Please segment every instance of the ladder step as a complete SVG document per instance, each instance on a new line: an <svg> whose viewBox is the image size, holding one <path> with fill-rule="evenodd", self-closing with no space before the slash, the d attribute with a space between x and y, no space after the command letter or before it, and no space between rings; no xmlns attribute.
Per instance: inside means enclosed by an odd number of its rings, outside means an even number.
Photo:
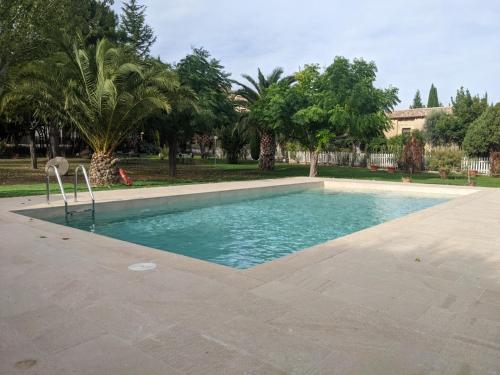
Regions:
<svg viewBox="0 0 500 375"><path fill-rule="evenodd" d="M69 215L73 215L75 213L79 213L90 212L94 210L92 209L85 209L83 210L78 210L68 211L67 214Z"/></svg>

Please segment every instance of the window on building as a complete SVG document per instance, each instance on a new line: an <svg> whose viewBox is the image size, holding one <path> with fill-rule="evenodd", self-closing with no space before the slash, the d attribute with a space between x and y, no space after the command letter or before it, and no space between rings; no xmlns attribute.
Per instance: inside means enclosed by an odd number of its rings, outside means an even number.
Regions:
<svg viewBox="0 0 500 375"><path fill-rule="evenodd" d="M402 128L402 134L409 134L411 132L411 128Z"/></svg>

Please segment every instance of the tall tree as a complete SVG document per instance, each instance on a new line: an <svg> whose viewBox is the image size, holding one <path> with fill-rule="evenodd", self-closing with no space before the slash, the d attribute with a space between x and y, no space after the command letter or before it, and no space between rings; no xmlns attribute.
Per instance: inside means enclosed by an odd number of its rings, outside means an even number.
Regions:
<svg viewBox="0 0 500 375"><path fill-rule="evenodd" d="M347 132L343 136L352 142L353 147L368 143L371 139L383 136L383 132L390 126L388 119L384 112L389 111L400 101L397 95L399 89L392 87L381 89L374 86L377 72L377 68L374 62L368 62L362 59L354 59L352 62L343 57L336 57L331 65L326 69L327 83L327 90L331 92L328 98L330 108L343 108L348 118L348 125Z"/></svg>
<svg viewBox="0 0 500 375"><path fill-rule="evenodd" d="M423 108L424 106L422 102L421 93L420 95L420 90L417 90L415 95L413 99L412 105L409 107L413 109L419 108Z"/></svg>
<svg viewBox="0 0 500 375"><path fill-rule="evenodd" d="M257 106L267 90L273 85L281 82L287 86L291 85L293 81L293 77L283 77L283 68L275 68L270 74L266 76L258 68L257 80L249 75L243 73L242 77L250 84L235 82L241 87L235 93L244 99L239 103L250 111L247 121L251 128L258 133L260 140L259 168L265 170L270 170L274 169L276 146L276 133L279 129L277 123L266 121L266 117L260 117L256 114L252 114L252 107Z"/></svg>
<svg viewBox="0 0 500 375"><path fill-rule="evenodd" d="M146 24L145 13L146 9L146 5L139 5L136 0L124 1L122 8L121 7L123 13L121 17L120 31L122 32L125 43L131 47L138 55L144 58L149 56L151 46L155 43L156 39L152 28Z"/></svg>
<svg viewBox="0 0 500 375"><path fill-rule="evenodd" d="M91 182L96 185L106 185L116 182L117 176L113 152L144 119L158 111L171 111L171 104L167 95L179 85L174 75L162 66L155 64L146 65L135 62L122 50L111 45L107 40L102 39L95 48L85 49L75 48L71 64L76 68L74 81L70 81L66 97L66 109L72 121L92 148L94 152L91 159L90 172Z"/></svg>
<svg viewBox="0 0 500 375"><path fill-rule="evenodd" d="M316 65L308 65L295 75L296 84L291 87L281 82L273 85L265 92L261 99L253 108L252 113L269 123L273 123L285 129L291 138L297 141L311 153L310 177L316 176L317 170L318 155L334 137L350 138L356 141L366 141L382 135L390 124L385 112L398 103L397 88L379 89L373 86L376 76L376 67L374 63L361 60L350 61L342 57L336 57L333 63L323 71Z"/></svg>
<svg viewBox="0 0 500 375"><path fill-rule="evenodd" d="M293 100L296 105L296 111L292 116L291 120L293 137L304 147L309 151L311 156L309 177L316 177L317 173L318 155L328 145L329 141L342 131L344 126L346 125L344 121L338 121L342 115L338 116L342 111L338 111L327 106L327 96L331 93L326 90L325 80L326 76L321 73L318 65L308 65L301 71L296 74L297 84L290 90L296 94L292 96Z"/></svg>
<svg viewBox="0 0 500 375"><path fill-rule="evenodd" d="M437 88L433 85L435 84L431 84L431 87L429 93L427 107L429 108L440 107L441 105L438 98Z"/></svg>

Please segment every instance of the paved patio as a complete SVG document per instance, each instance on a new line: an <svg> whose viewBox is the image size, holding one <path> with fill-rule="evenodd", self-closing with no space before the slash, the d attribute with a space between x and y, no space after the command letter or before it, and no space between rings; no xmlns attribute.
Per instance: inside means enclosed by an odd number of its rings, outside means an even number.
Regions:
<svg viewBox="0 0 500 375"><path fill-rule="evenodd" d="M500 374L500 190L478 188L476 193L461 196L441 205L331 241L248 270L241 271L80 231L9 212L17 209L45 206L43 197L0 199L0 374L368 374ZM171 195L313 181L312 179L291 179L103 192L96 193L97 201ZM401 184L356 182L335 180L327 183L352 188L401 189ZM143 272L128 271L128 264L153 260L158 266L155 270ZM453 189L412 184L408 189ZM456 188L460 194L471 192L469 188Z"/></svg>

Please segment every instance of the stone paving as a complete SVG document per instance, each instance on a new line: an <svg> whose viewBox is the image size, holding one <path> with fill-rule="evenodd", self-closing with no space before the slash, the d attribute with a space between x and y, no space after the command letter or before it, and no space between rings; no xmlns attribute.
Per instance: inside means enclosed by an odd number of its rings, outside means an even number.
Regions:
<svg viewBox="0 0 500 375"><path fill-rule="evenodd" d="M437 189L461 195L446 203L349 235L247 270L241 271L49 223L10 212L27 207L45 207L44 197L0 199L0 374L360 374L500 374L500 189L472 189L410 185L415 190ZM319 179L293 178L292 179L182 186L96 193L97 202L299 183L323 180ZM349 189L407 189L401 184L324 180L327 186ZM143 272L128 271L128 264L153 260L158 265L155 270Z"/></svg>

